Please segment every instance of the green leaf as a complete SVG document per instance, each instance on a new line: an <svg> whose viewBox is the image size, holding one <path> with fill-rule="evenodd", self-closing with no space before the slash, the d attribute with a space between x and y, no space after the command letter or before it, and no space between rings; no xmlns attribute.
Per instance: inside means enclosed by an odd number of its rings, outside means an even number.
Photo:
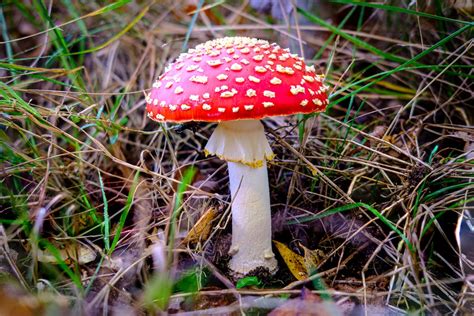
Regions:
<svg viewBox="0 0 474 316"><path fill-rule="evenodd" d="M262 282L255 276L248 276L243 278L242 278L237 281L236 288L238 289L250 286L260 286Z"/></svg>
<svg viewBox="0 0 474 316"><path fill-rule="evenodd" d="M194 293L198 292L207 282L208 278L206 273L200 269L196 268L197 269L192 269L184 273L182 277L175 283L174 288L174 292Z"/></svg>

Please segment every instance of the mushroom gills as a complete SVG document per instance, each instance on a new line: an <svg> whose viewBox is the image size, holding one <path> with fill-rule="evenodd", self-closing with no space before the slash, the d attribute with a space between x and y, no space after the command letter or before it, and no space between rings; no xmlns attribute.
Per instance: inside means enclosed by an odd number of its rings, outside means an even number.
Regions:
<svg viewBox="0 0 474 316"><path fill-rule="evenodd" d="M215 155L221 159L232 162L238 162L253 167L261 167L264 161L273 159L274 155L265 136L263 124L258 120L239 120L235 121L228 121L219 123L210 138L205 148L205 155Z"/></svg>

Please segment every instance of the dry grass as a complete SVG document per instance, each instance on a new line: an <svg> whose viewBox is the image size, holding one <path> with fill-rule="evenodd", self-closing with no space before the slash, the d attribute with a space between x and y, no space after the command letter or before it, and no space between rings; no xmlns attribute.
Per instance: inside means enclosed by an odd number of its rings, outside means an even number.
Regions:
<svg viewBox="0 0 474 316"><path fill-rule="evenodd" d="M37 312L66 311L89 314L128 313L180 312L201 310L203 314L250 311L266 313L301 293L303 285L319 296L301 295L302 302L327 306L332 313L366 308L372 314L388 309L421 313L468 313L474 300L467 270L461 268L460 250L454 235L459 216L473 206L473 150L474 134L472 28L465 11L457 11L440 1L410 5L408 0L398 7L381 6L327 5L329 11L301 10L296 20L294 13L273 17L256 11L245 1L206 3L193 22L194 1L117 2L107 6L97 2L15 1L1 5L0 77L1 235L0 271L2 280L0 304ZM274 238L299 253L298 243L325 253L316 273L304 281L295 281L282 261L276 276L258 275L260 286L236 289L226 270L230 218L226 168L222 161L201 154L213 125L161 126L145 118L144 95L168 61L172 61L186 44L190 47L215 36L242 35L274 40L298 53L303 47L307 61L326 74L331 88L331 108L319 116L266 119L264 123L277 158L269 163ZM180 243L202 214L212 207L218 211L209 238L191 245Z"/></svg>

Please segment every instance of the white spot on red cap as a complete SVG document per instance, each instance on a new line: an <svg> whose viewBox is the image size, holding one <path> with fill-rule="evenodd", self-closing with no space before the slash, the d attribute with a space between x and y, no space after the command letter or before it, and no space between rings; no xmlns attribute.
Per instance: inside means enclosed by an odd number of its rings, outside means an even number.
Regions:
<svg viewBox="0 0 474 316"><path fill-rule="evenodd" d="M262 54L258 55L255 55L251 58L254 59L255 61L259 61L263 60L264 56L265 55L261 55Z"/></svg>
<svg viewBox="0 0 474 316"><path fill-rule="evenodd" d="M305 66L305 71L310 72L316 72L314 65L310 65L312 66Z"/></svg>
<svg viewBox="0 0 474 316"><path fill-rule="evenodd" d="M308 104L308 100L306 99L305 99L301 101L300 104L300 105L304 107L305 106Z"/></svg>
<svg viewBox="0 0 474 316"><path fill-rule="evenodd" d="M196 83L200 83L204 84L208 82L208 77L204 75L197 75L190 77L190 79L189 80Z"/></svg>
<svg viewBox="0 0 474 316"><path fill-rule="evenodd" d="M281 61L285 61L289 58L289 54L287 53L281 55L277 58Z"/></svg>
<svg viewBox="0 0 474 316"><path fill-rule="evenodd" d="M244 109L247 110L252 110L254 107L254 105L244 105Z"/></svg>
<svg viewBox="0 0 474 316"><path fill-rule="evenodd" d="M209 99L210 98L210 94L206 92L207 93L205 93L202 95L204 99Z"/></svg>
<svg viewBox="0 0 474 316"><path fill-rule="evenodd" d="M186 104L181 104L181 110L185 110L184 111L191 109L191 106L190 106Z"/></svg>
<svg viewBox="0 0 474 316"><path fill-rule="evenodd" d="M177 109L177 105L170 104L169 107L169 108L171 111L175 111Z"/></svg>
<svg viewBox="0 0 474 316"><path fill-rule="evenodd" d="M161 81L155 81L153 84L153 88L160 88L162 84Z"/></svg>
<svg viewBox="0 0 474 316"><path fill-rule="evenodd" d="M278 85L282 83L282 80L276 77L273 77L270 81L270 83L274 85Z"/></svg>
<svg viewBox="0 0 474 316"><path fill-rule="evenodd" d="M240 52L244 54L248 54L250 51L248 47L243 47L245 48L240 49Z"/></svg>
<svg viewBox="0 0 474 316"><path fill-rule="evenodd" d="M261 66L255 66L255 71L261 73L265 73L267 70L265 67Z"/></svg>
<svg viewBox="0 0 474 316"><path fill-rule="evenodd" d="M253 97L257 95L255 90L253 89L248 89L246 92L246 96L249 97Z"/></svg>
<svg viewBox="0 0 474 316"><path fill-rule="evenodd" d="M240 64L236 63L235 63L231 65L230 69L234 71L239 71L243 68L242 67Z"/></svg>
<svg viewBox="0 0 474 316"><path fill-rule="evenodd" d="M303 75L304 80L305 80L312 83L313 82L315 81L314 77L307 75Z"/></svg>
<svg viewBox="0 0 474 316"><path fill-rule="evenodd" d="M190 95L189 98L191 101L199 101L199 95Z"/></svg>
<svg viewBox="0 0 474 316"><path fill-rule="evenodd" d="M174 93L176 94L180 94L184 92L184 89L180 86L179 86L175 88Z"/></svg>
<svg viewBox="0 0 474 316"><path fill-rule="evenodd" d="M293 95L297 95L299 93L305 93L305 88L300 85L295 85L297 86L291 85L290 90L290 91Z"/></svg>
<svg viewBox="0 0 474 316"><path fill-rule="evenodd" d="M218 109L217 110L222 113L224 113L226 110L226 108L222 107L218 107Z"/></svg>
<svg viewBox="0 0 474 316"><path fill-rule="evenodd" d="M228 77L228 75L224 74L220 74L216 76L217 79L223 81L221 80L226 80Z"/></svg>
<svg viewBox="0 0 474 316"><path fill-rule="evenodd" d="M239 107L232 107L232 112L235 113L239 111Z"/></svg>
<svg viewBox="0 0 474 316"><path fill-rule="evenodd" d="M254 76L250 75L248 77L249 81L256 83L260 83L261 80L258 78Z"/></svg>
<svg viewBox="0 0 474 316"><path fill-rule="evenodd" d="M216 60L208 60L206 61L209 66L214 67L218 66L224 63L219 59L214 59Z"/></svg>
<svg viewBox="0 0 474 316"><path fill-rule="evenodd" d="M285 67L279 64L277 64L276 67L276 71L281 73L285 73L290 75L294 74L294 70L290 67Z"/></svg>
<svg viewBox="0 0 474 316"><path fill-rule="evenodd" d="M190 72L193 71L197 70L199 67L199 65L190 65L186 67L186 71Z"/></svg>
<svg viewBox="0 0 474 316"><path fill-rule="evenodd" d="M155 116L157 120L163 120L166 118L161 114L157 113Z"/></svg>
<svg viewBox="0 0 474 316"><path fill-rule="evenodd" d="M275 98L275 92L267 90L264 90L263 94L265 97L274 98Z"/></svg>
<svg viewBox="0 0 474 316"><path fill-rule="evenodd" d="M245 78L243 77L236 77L235 80L237 83L243 83L245 80Z"/></svg>
<svg viewBox="0 0 474 316"><path fill-rule="evenodd" d="M244 58L240 60L241 63L245 65L248 65L250 62L246 59Z"/></svg>
<svg viewBox="0 0 474 316"><path fill-rule="evenodd" d="M272 102L262 102L262 103L265 108L274 106L274 103Z"/></svg>
<svg viewBox="0 0 474 316"><path fill-rule="evenodd" d="M168 81L165 85L165 88L169 89L169 87L170 89L173 84L173 82L172 81Z"/></svg>
<svg viewBox="0 0 474 316"><path fill-rule="evenodd" d="M322 106L323 104L321 100L317 98L316 98L312 100L313 103L318 106Z"/></svg>
<svg viewBox="0 0 474 316"><path fill-rule="evenodd" d="M237 95L237 90L233 89L231 90L233 91L225 91L220 94L220 96L224 98L228 98L233 97L236 93Z"/></svg>
<svg viewBox="0 0 474 316"><path fill-rule="evenodd" d="M202 106L203 110L207 110L205 111L211 110L211 106L208 104L204 103Z"/></svg>

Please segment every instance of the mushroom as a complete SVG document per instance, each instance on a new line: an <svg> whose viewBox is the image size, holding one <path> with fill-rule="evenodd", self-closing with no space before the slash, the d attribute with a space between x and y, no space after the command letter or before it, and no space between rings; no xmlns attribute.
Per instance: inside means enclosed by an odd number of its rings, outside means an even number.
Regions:
<svg viewBox="0 0 474 316"><path fill-rule="evenodd" d="M270 196L266 161L271 160L274 156L264 132L264 127L260 119L271 116L277 116L324 111L328 103L327 94L328 86L323 84L323 76L316 74L313 66L307 66L301 57L264 40L245 37L225 37L206 42L182 54L171 64L153 85L151 92L146 96L147 114L151 119L161 122L176 122L201 121L218 123L205 148L206 155L215 155L221 159L227 161L231 194L232 226L232 242L229 253L232 257L229 266L234 275L243 276L258 267L267 268L270 273L276 272L278 268L272 249Z"/></svg>

